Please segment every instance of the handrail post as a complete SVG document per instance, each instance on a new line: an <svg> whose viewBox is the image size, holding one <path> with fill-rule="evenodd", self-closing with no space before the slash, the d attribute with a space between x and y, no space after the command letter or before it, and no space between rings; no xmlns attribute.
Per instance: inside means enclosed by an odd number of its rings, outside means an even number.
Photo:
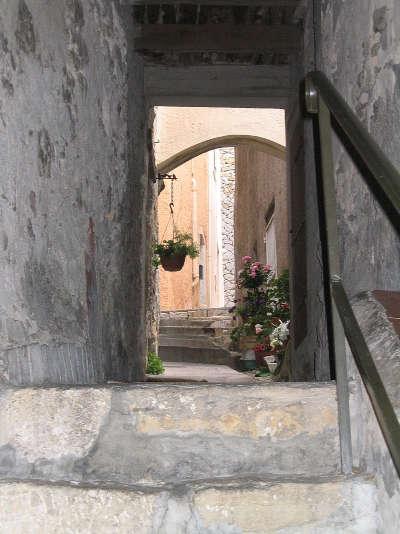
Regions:
<svg viewBox="0 0 400 534"><path fill-rule="evenodd" d="M348 379L346 354L345 337L343 328L332 293L332 280L340 274L339 242L338 237L335 181L332 149L331 118L330 112L323 100L319 95L311 80L306 78L306 103L309 113L318 114L321 161L323 199L326 228L325 229L326 235L330 292L330 301L332 313L333 345L335 361L340 448L341 454L341 466L343 474L349 474L352 470L352 453Z"/></svg>

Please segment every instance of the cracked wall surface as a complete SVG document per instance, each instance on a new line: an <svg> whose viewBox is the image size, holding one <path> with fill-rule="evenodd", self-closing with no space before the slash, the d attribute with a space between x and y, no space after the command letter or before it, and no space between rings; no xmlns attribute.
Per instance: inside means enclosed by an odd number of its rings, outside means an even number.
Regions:
<svg viewBox="0 0 400 534"><path fill-rule="evenodd" d="M355 0L351 2L336 0L321 0L320 5L320 31L317 36L318 46L317 54L318 68L325 73L396 168L400 168L400 156L398 139L400 130L400 93L399 86L400 42L400 4L395 0ZM386 316L384 309L367 290L397 290L400 286L400 241L340 142L335 137L334 148L334 165L338 203L337 210L338 216L341 260L344 283L349 294L354 296L353 305L370 349L397 413L399 408L398 391L398 338ZM383 521L378 527L378 532L394 532L398 530L400 489L397 475L368 397L352 358L349 353L349 366L354 462L357 467L376 474L378 489L377 498Z"/></svg>
<svg viewBox="0 0 400 534"><path fill-rule="evenodd" d="M147 193L147 184L144 147L145 112L140 87L140 65L130 53L125 25L130 21L117 2L102 0L57 0L50 3L44 0L19 0L12 3L2 0L0 4L0 126L6 141L0 144L0 158L3 175L0 196L0 383L24 384L71 383L97 383L108 377L126 378L132 372L134 353L139 354L136 368L140 376L144 325L141 319L132 322L132 307L136 318L143 306L144 292L141 258L143 254L144 224L136 215L142 209ZM133 265L134 255L140 259Z"/></svg>
<svg viewBox="0 0 400 534"><path fill-rule="evenodd" d="M319 59L322 69L366 127L386 155L396 167L400 168L400 155L398 139L400 130L400 4L395 0L357 0L350 2L342 2L338 0L322 0L321 5L321 30L319 40ZM374 289L398 289L400 285L400 241L364 183L342 145L336 141L334 154L335 172L337 184L341 256L344 279L348 291L353 295L359 292Z"/></svg>

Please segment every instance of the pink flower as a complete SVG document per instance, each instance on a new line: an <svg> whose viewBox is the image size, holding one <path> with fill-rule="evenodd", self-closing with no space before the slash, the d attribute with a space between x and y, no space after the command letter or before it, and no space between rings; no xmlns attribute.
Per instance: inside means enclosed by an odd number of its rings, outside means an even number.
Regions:
<svg viewBox="0 0 400 534"><path fill-rule="evenodd" d="M264 272L268 272L272 270L272 269L271 265L267 264L266 264L263 269Z"/></svg>
<svg viewBox="0 0 400 534"><path fill-rule="evenodd" d="M248 263L250 262L252 258L249 256L246 256L242 257L242 262L244 263Z"/></svg>
<svg viewBox="0 0 400 534"><path fill-rule="evenodd" d="M256 278L256 272L251 272L250 275L250 277L255 278Z"/></svg>
<svg viewBox="0 0 400 534"><path fill-rule="evenodd" d="M252 272L253 271L257 271L259 268L260 264L257 262L255 263L253 263L250 268Z"/></svg>

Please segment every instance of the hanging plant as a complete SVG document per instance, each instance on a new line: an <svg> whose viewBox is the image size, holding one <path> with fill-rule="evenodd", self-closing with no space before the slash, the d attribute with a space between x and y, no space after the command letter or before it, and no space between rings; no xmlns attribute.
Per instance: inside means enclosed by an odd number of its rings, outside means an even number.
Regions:
<svg viewBox="0 0 400 534"><path fill-rule="evenodd" d="M188 233L181 233L175 230L172 239L164 240L160 243L156 244L154 248L154 255L153 264L156 268L161 264L165 271L180 271L183 267L187 256L193 259L199 256L199 250L198 245L194 243L192 235Z"/></svg>

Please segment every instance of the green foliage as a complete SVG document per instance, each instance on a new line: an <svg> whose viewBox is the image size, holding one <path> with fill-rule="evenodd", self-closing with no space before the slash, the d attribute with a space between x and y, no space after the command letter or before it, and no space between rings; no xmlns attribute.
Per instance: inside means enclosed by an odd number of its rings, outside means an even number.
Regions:
<svg viewBox="0 0 400 534"><path fill-rule="evenodd" d="M158 355L152 352L149 352L148 355L146 371L147 374L156 375L162 374L164 371L164 366L162 361Z"/></svg>
<svg viewBox="0 0 400 534"><path fill-rule="evenodd" d="M199 256L199 249L198 244L194 243L192 235L188 233L182 233L177 231L172 239L162 241L162 242L155 245L154 249L153 266L157 268L160 264L160 257L164 256L181 255L186 255L193 259Z"/></svg>

